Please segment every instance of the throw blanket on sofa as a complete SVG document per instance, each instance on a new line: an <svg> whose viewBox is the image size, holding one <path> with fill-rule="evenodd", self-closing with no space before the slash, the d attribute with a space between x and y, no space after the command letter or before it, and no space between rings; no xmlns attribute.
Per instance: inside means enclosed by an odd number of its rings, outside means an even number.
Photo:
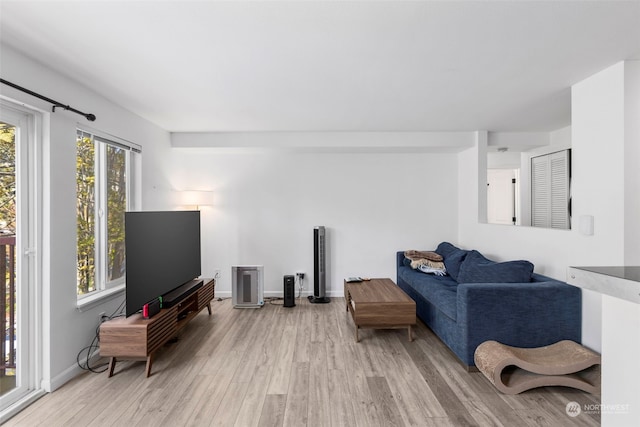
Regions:
<svg viewBox="0 0 640 427"><path fill-rule="evenodd" d="M410 261L411 268L420 270L425 273L434 274L442 276L446 274L446 269L441 255L431 251L425 251L409 250L404 252L405 257Z"/></svg>

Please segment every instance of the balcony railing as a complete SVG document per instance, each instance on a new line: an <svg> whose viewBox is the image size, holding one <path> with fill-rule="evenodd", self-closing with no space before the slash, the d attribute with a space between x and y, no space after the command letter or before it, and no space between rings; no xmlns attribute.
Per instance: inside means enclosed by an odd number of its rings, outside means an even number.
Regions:
<svg viewBox="0 0 640 427"><path fill-rule="evenodd" d="M15 236L0 236L0 324L1 330L5 332L5 339L0 340L0 353L2 356L0 359L0 377L3 377L10 373L13 374L16 366L16 332L15 328L16 290L16 271Z"/></svg>

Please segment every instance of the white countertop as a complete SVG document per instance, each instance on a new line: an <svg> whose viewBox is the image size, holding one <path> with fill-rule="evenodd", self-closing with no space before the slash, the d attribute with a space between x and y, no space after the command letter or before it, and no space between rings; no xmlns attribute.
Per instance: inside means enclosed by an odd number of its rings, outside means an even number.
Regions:
<svg viewBox="0 0 640 427"><path fill-rule="evenodd" d="M635 303L640 304L640 266L589 266L583 267L569 267L567 275L567 282L572 285L629 301Z"/></svg>

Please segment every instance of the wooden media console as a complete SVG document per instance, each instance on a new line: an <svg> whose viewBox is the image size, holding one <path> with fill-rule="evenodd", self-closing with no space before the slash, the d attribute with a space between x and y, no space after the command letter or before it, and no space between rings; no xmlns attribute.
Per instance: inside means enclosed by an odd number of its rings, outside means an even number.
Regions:
<svg viewBox="0 0 640 427"><path fill-rule="evenodd" d="M161 309L159 313L149 319L144 319L140 313L127 317L120 317L105 322L100 325L100 356L110 358L108 373L110 378L113 375L117 358L129 360L146 360L146 377L150 376L154 353L166 343L177 336L178 332L203 309L207 308L210 316L212 312L210 304L214 297L215 280L211 279L200 279L205 283L198 290L188 295L171 307Z"/></svg>

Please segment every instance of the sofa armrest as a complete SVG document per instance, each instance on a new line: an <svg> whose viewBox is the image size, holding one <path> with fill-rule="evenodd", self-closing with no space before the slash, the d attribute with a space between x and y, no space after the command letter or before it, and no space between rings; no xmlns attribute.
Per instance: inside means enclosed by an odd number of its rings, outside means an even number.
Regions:
<svg viewBox="0 0 640 427"><path fill-rule="evenodd" d="M396 253L396 284L399 285L401 280L400 275L400 268L404 266L403 261L404 263L404 251L399 251L397 252Z"/></svg>
<svg viewBox="0 0 640 427"><path fill-rule="evenodd" d="M396 269L398 269L400 267L404 266L404 260L405 256L404 255L404 251L398 251L396 254Z"/></svg>
<svg viewBox="0 0 640 427"><path fill-rule="evenodd" d="M469 343L469 351L473 352L477 346L489 338L515 347L532 347L548 345L563 339L569 339L577 342L581 342L581 292L579 288L554 280L525 283L487 283L459 284L457 294L457 321Z"/></svg>

